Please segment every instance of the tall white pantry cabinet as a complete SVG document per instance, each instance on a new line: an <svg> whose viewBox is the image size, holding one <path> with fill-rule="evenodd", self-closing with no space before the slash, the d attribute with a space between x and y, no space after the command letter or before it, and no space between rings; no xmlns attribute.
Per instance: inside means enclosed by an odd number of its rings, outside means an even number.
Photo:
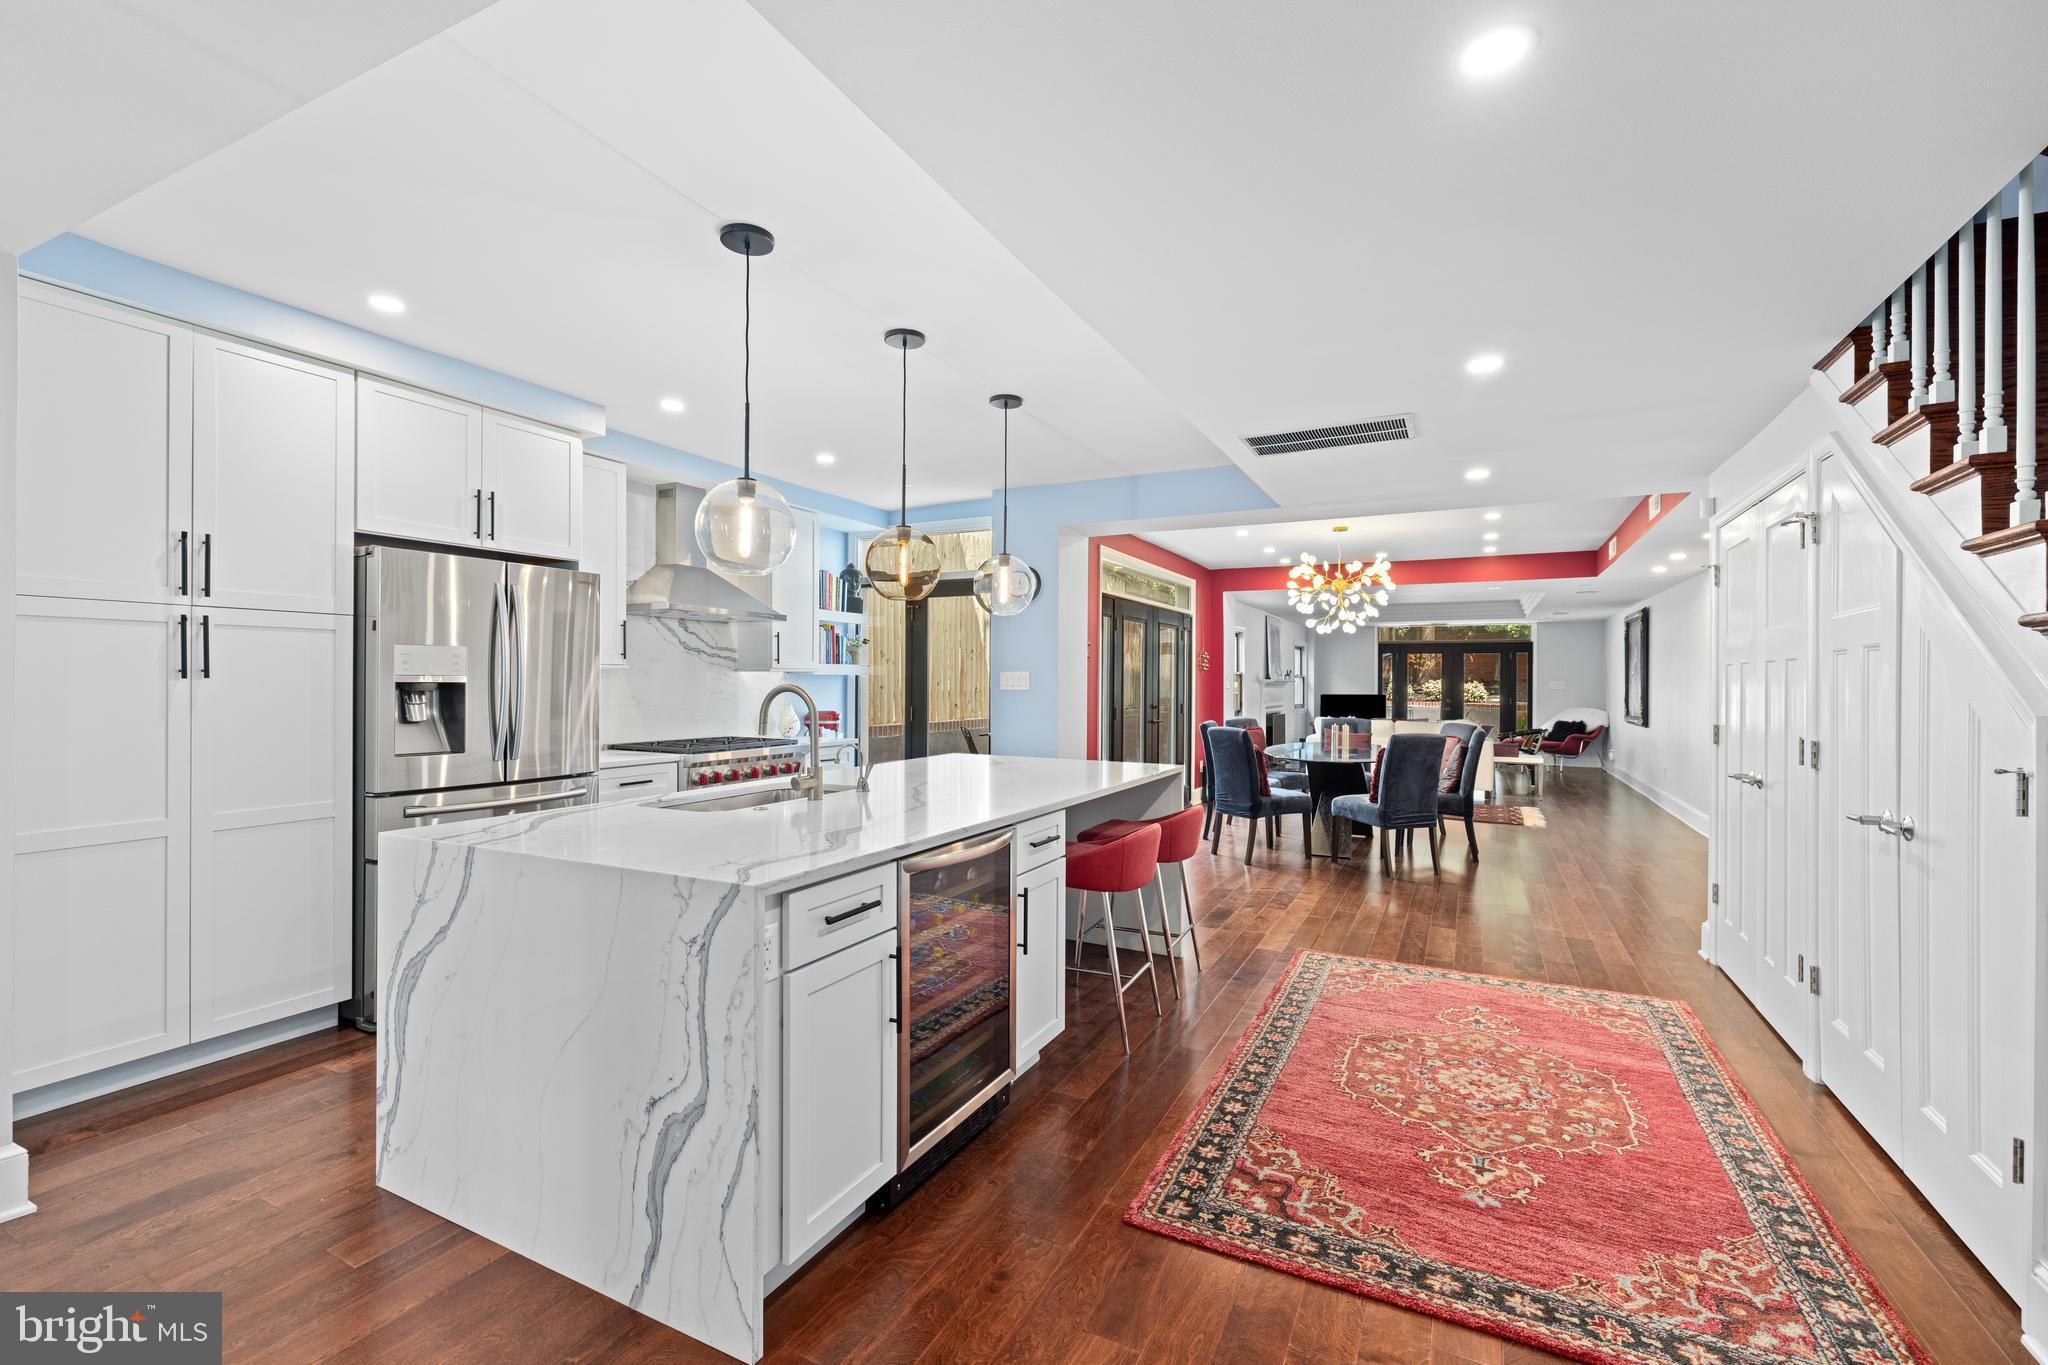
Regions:
<svg viewBox="0 0 2048 1365"><path fill-rule="evenodd" d="M15 956L35 969L16 973L13 1089L31 1089L336 1002L345 997L349 978L352 556L354 521L355 377L351 372L33 281L21 282L17 562L18 572Z"/></svg>

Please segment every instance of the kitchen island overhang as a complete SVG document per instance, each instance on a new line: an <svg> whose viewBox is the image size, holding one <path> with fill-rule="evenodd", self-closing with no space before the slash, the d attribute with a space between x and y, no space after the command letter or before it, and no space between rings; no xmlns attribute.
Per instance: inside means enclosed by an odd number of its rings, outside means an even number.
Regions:
<svg viewBox="0 0 2048 1365"><path fill-rule="evenodd" d="M781 1204L784 1155L780 911L786 897L963 839L1038 821L1070 838L1097 820L1164 815L1185 803L1185 773L1177 766L950 754L875 768L869 790L734 811L667 810L657 801L555 811L387 834L380 843L378 971L386 1008L377 1046L377 1180L381 1186L739 1359L760 1357L765 1280L786 1271Z"/></svg>

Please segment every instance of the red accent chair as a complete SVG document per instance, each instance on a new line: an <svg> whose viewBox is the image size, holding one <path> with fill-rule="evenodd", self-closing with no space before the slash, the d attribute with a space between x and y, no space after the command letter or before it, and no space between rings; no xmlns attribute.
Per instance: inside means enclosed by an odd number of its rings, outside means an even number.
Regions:
<svg viewBox="0 0 2048 1365"><path fill-rule="evenodd" d="M1089 828L1080 835L1081 842L1094 843L1113 841L1145 827L1158 829L1160 838L1154 884L1158 885L1162 936L1165 942L1169 975L1177 1000L1181 998L1176 951L1182 938L1190 940L1196 971L1201 969L1198 940L1185 863L1199 850L1204 839L1205 807L1192 806L1173 814L1148 820L1111 820ZM1184 927L1175 933L1165 910L1165 888L1159 874L1168 863L1182 864L1178 879L1184 910Z"/></svg>
<svg viewBox="0 0 2048 1365"><path fill-rule="evenodd" d="M1609 718L1606 712L1597 708L1573 708L1560 713L1544 726L1545 730L1559 721L1578 721L1587 725L1586 732L1556 740L1542 739L1538 744L1538 751L1557 760L1579 756L1603 736L1608 726Z"/></svg>
<svg viewBox="0 0 2048 1365"><path fill-rule="evenodd" d="M1155 1014L1163 1014L1163 1003L1158 991L1150 951L1151 931L1147 920L1142 890L1156 875L1161 831L1149 822L1141 825L1117 838L1100 842L1069 842L1065 847L1067 888L1082 892L1069 972L1109 976L1115 984L1115 1001L1126 1055L1131 1050L1122 994L1142 976L1150 981L1155 1000ZM1127 976L1122 973L1114 910L1115 895L1139 892L1139 937L1145 945L1145 964ZM1090 898L1097 893L1104 897L1101 920L1109 966L1107 970L1080 966L1080 950L1088 930Z"/></svg>

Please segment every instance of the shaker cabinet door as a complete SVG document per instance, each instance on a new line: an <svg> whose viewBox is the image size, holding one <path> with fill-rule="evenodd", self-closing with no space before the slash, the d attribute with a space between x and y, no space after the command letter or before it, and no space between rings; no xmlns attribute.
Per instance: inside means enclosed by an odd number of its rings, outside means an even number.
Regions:
<svg viewBox="0 0 2048 1365"><path fill-rule="evenodd" d="M184 597L191 566L192 329L182 324L30 281L20 286L17 509L15 535L18 593L37 595L164 603Z"/></svg>
<svg viewBox="0 0 2048 1365"><path fill-rule="evenodd" d="M355 450L353 373L203 332L195 338L193 366L193 594L203 605L344 614L351 610Z"/></svg>
<svg viewBox="0 0 2048 1365"><path fill-rule="evenodd" d="M578 560L582 533L584 467L580 438L564 431L491 410L483 412L484 512L484 546L497 552L558 560Z"/></svg>
<svg viewBox="0 0 2048 1365"><path fill-rule="evenodd" d="M897 1172L899 1069L898 934L894 929L790 972L783 977L785 1066L783 1074L782 1261L793 1262L824 1240L840 1222Z"/></svg>
<svg viewBox="0 0 2048 1365"><path fill-rule="evenodd" d="M191 908L191 1032L195 1042L345 1000L350 966L352 820L349 802L352 631L348 617L268 611L202 611L194 643Z"/></svg>
<svg viewBox="0 0 2048 1365"><path fill-rule="evenodd" d="M1019 930L1016 977L1017 1011L1017 1068L1020 1074L1037 1061L1040 1051L1064 1030L1064 988L1063 973L1065 869L1064 858L1057 858L1018 876L1016 918Z"/></svg>
<svg viewBox="0 0 2048 1365"><path fill-rule="evenodd" d="M469 547L487 544L483 464L483 410L476 405L362 375L357 380L357 467L356 528L365 533Z"/></svg>
<svg viewBox="0 0 2048 1365"><path fill-rule="evenodd" d="M627 662L625 590L626 586L627 472L623 463L587 453L583 458L583 528L579 567L599 575L599 665L620 666Z"/></svg>

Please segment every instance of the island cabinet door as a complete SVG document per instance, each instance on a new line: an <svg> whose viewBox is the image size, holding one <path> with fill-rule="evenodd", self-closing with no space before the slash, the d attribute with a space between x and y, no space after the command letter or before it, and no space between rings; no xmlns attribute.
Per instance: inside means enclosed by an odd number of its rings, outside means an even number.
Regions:
<svg viewBox="0 0 2048 1365"><path fill-rule="evenodd" d="M893 929L788 973L784 976L783 1208L783 1261L792 1264L822 1242L834 1228L897 1172L900 1019L897 931Z"/></svg>
<svg viewBox="0 0 2048 1365"><path fill-rule="evenodd" d="M1016 880L1018 940L1016 987L1017 1070L1020 1074L1036 1062L1041 1050L1064 1030L1064 998L1062 965L1064 886L1064 858L1058 858L1018 875Z"/></svg>

